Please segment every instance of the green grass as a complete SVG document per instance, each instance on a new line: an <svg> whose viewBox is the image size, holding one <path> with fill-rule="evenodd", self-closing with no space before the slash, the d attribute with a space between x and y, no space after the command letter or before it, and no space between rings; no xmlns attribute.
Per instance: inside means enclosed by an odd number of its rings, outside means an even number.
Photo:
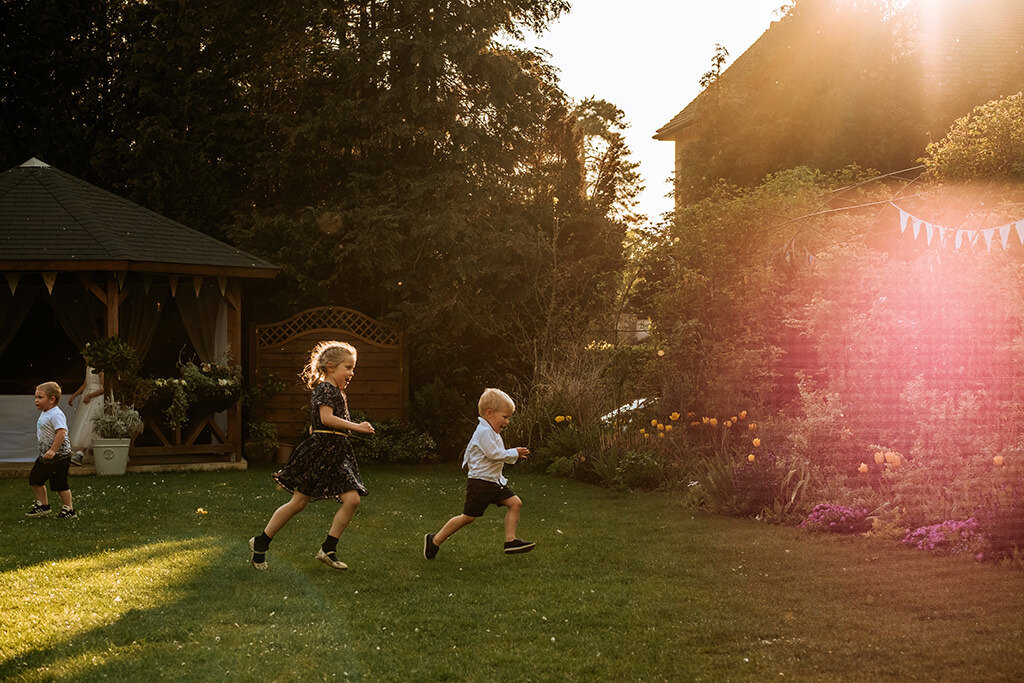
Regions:
<svg viewBox="0 0 1024 683"><path fill-rule="evenodd" d="M247 542L286 496L272 487L268 471L72 478L80 520L25 519L32 496L25 480L0 480L0 678L26 681L63 679L306 680L349 677L358 680L735 680L1020 679L1024 673L1019 651L1024 628L1024 573L960 558L936 556L863 539L822 537L750 521L707 516L682 508L668 494L626 495L559 479L513 473L513 486L525 501L520 536L539 542L534 553L509 558L501 554L501 515L496 508L451 539L432 563L421 559L422 535L460 511L464 482L456 468L363 467L370 492L338 548L350 571L334 572L312 558L336 507L330 501L312 504L280 533L272 549L268 573L248 566Z"/></svg>

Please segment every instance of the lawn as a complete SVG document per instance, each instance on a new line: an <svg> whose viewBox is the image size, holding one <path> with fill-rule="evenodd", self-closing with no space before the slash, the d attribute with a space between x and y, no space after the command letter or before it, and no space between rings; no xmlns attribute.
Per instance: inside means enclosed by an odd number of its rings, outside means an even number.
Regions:
<svg viewBox="0 0 1024 683"><path fill-rule="evenodd" d="M335 508L331 502L313 504L282 531L269 554L269 572L249 568L247 542L286 496L272 487L268 471L72 478L79 520L24 518L32 498L25 480L0 480L0 568L3 590L0 600L0 679L26 681L66 679L311 680L349 677L356 680L733 680L1020 679L1024 673L1019 653L1024 629L1024 575L1018 569L985 565L964 558L936 556L863 539L825 537L751 521L708 516L680 507L669 494L628 495L550 477L513 474L513 486L525 501L520 535L539 544L531 554L506 557L501 552L501 516L496 509L452 538L432 563L421 558L422 537L461 509L463 481L455 467L365 467L364 478L371 491L338 548L348 572L334 572L313 558Z"/></svg>

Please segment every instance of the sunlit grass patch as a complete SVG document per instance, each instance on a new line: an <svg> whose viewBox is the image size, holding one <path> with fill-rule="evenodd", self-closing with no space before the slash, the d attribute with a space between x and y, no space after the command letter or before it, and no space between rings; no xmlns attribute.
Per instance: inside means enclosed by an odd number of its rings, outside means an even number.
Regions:
<svg viewBox="0 0 1024 683"><path fill-rule="evenodd" d="M208 565L216 551L210 537L140 545L136 547L98 551L91 554L35 563L3 574L4 590L19 597L16 602L0 601L0 622L22 626L11 630L0 641L0 661L6 661L35 649L56 647L89 630L116 622L132 610L149 610L176 601L182 583Z"/></svg>

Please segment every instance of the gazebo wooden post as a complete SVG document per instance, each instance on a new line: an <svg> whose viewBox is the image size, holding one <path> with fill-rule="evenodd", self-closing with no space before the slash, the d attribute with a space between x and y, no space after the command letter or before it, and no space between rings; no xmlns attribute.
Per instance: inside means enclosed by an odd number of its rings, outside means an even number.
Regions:
<svg viewBox="0 0 1024 683"><path fill-rule="evenodd" d="M226 302L227 324L227 338L228 352L235 366L241 367L242 341L242 322L241 287L238 278L228 278L224 294L224 298ZM234 447L231 457L231 462L237 462L241 459L242 436L242 424L239 400L228 409L228 440Z"/></svg>

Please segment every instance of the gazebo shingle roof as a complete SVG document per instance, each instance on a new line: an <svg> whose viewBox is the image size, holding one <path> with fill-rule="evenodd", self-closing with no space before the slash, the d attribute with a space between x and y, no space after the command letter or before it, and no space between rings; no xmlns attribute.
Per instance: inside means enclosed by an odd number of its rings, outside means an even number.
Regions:
<svg viewBox="0 0 1024 683"><path fill-rule="evenodd" d="M273 277L278 269L270 263L97 187L35 159L0 174L0 268L12 270L49 268L53 270L90 269L183 272L182 266L192 272L262 278Z"/></svg>

